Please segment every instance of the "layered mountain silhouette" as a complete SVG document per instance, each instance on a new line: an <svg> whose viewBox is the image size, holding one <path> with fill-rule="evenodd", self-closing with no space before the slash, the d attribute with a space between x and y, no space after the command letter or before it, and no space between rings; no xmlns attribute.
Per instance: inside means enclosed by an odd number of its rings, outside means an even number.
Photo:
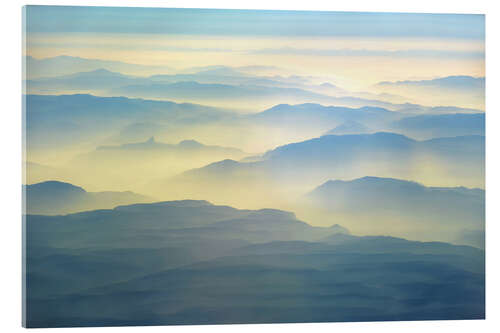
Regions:
<svg viewBox="0 0 500 333"><path fill-rule="evenodd" d="M484 110L485 102L485 77L476 77L459 75L423 80L410 80L391 82L387 81L378 83L374 88L380 92L391 93L406 96L412 96L407 100L412 100L418 103L425 100L427 104L447 106L448 105L473 108Z"/></svg>
<svg viewBox="0 0 500 333"><path fill-rule="evenodd" d="M73 90L76 91L106 91L111 88L135 84L146 84L150 81L146 78L124 75L120 73L107 70L107 69L100 68L95 70L87 72L83 72L55 77L43 78L28 80L26 82L26 86L29 93L44 91L45 92L51 91L53 92Z"/></svg>
<svg viewBox="0 0 500 333"><path fill-rule="evenodd" d="M303 161L305 156L310 157L303 163L309 163L317 161L328 162L335 162L331 159L337 157L342 157L342 159L361 158L365 156L381 154L394 154L394 157L402 157L421 152L432 154L446 153L445 148L450 148L447 152L451 155L459 151L464 155L481 155L484 151L484 136L463 136L442 138L420 141L414 140L403 135L387 132L379 132L372 134L348 135L328 135L313 139L281 146L264 154L265 158L271 160L280 159L295 160L296 162ZM344 154L341 156L336 156L336 154ZM334 161L338 164L338 159Z"/></svg>
<svg viewBox="0 0 500 333"><path fill-rule="evenodd" d="M118 72L129 74L142 75L146 75L154 73L168 73L172 70L165 66L158 66L131 64L118 61L112 61L96 59L90 59L86 58L63 55L61 56L42 58L35 58L31 56L26 56L26 73L28 79L36 79L62 76L104 69L109 71Z"/></svg>
<svg viewBox="0 0 500 333"><path fill-rule="evenodd" d="M361 107L356 109L347 107L327 106L315 103L306 103L293 105L287 104L279 104L256 114L254 116L257 120L264 121L273 121L288 117L304 118L309 112L311 119L322 117L323 119L348 120L358 119L358 121L377 118L377 116L382 116L389 117L397 115L397 113L380 107Z"/></svg>
<svg viewBox="0 0 500 333"><path fill-rule="evenodd" d="M230 68L206 70L191 74L159 75L144 77L125 75L102 68L99 68L88 72L82 72L54 77L30 79L26 81L26 93L33 94L50 92L54 93L71 91L80 92L89 92L102 95L162 99L178 101L189 101L212 105L236 107L250 109L243 104L253 98L254 107L260 108L286 101L302 102L313 101L328 103L336 102L341 104L349 99L338 99L327 94L335 91L331 87L315 86L302 82L298 83L293 77L288 78L280 77L264 77L252 76ZM386 106L392 105L386 102L373 100L368 104ZM369 101L361 98L351 98L358 102L354 105L365 104ZM266 102L255 105L257 97L259 102L266 100ZM222 103L231 100L232 104Z"/></svg>
<svg viewBox="0 0 500 333"><path fill-rule="evenodd" d="M479 88L484 89L485 83L485 77L476 77L461 75L463 76L451 76L433 79L425 80L411 80L391 82L392 81L386 81L378 83L379 86L406 86L429 87L437 88L460 89L468 90L470 89Z"/></svg>
<svg viewBox="0 0 500 333"><path fill-rule="evenodd" d="M141 202L151 202L151 198L128 191L124 192L87 192L82 188L68 183L57 181L47 181L39 183L22 186L26 196L26 214L43 214L54 215L101 208L111 208L120 205Z"/></svg>
<svg viewBox="0 0 500 333"><path fill-rule="evenodd" d="M462 114L457 113L455 114L431 115L420 115L411 117L407 117L394 122L390 127L394 130L408 135L412 137L424 139L441 137L445 137L469 135L485 135L485 113Z"/></svg>
<svg viewBox="0 0 500 333"><path fill-rule="evenodd" d="M298 103L313 102L351 106L369 105L390 107L391 103L375 100L369 100L353 97L335 97L305 89L280 85L270 86L268 81L262 85L257 81L242 84L212 83L202 83L195 81L179 81L171 83L155 82L143 84L126 85L110 90L111 95L125 95L131 97L135 97L183 101L187 100L199 103L221 107L233 107L253 111L284 102Z"/></svg>
<svg viewBox="0 0 500 333"><path fill-rule="evenodd" d="M434 180L423 173L419 173L419 167L432 164L436 169L433 177L441 176L442 180L448 177L462 175L464 184L474 187L484 187L484 136L465 136L418 141L399 134L380 132L372 134L340 135L328 135L313 139L281 146L262 155L262 160L255 162L237 162L233 160L225 160L210 164L202 168L185 172L178 180L215 181L227 186L233 181L237 183L246 179L251 183L257 180L272 180L276 182L303 184L311 186L333 178L353 178L365 176L369 172L377 172L380 177L414 178L426 180Z"/></svg>
<svg viewBox="0 0 500 333"><path fill-rule="evenodd" d="M328 106L312 103L292 105L281 104L251 116L250 122L271 127L275 124L301 132L305 132L310 128L314 128L317 135L323 133L327 135L365 134L383 131L396 132L416 139L428 139L438 137L460 136L467 135L484 135L484 114L472 109L468 110L454 107L439 107L427 108L419 105L405 104L398 107L396 112L386 107L365 107L354 108L335 106Z"/></svg>
<svg viewBox="0 0 500 333"><path fill-rule="evenodd" d="M149 76L126 75L119 71L110 70L110 68L119 67L119 64L105 61L88 63L88 59L79 59L83 67L88 67L89 71L74 72L63 75L53 76L62 69L56 69L46 77L36 77L26 80L26 94L66 93L70 91L108 96L125 96L133 98L160 99L181 102L186 101L222 107L244 109L252 112L281 103L320 103L348 107L360 107L364 106L381 107L394 111L411 112L449 112L448 107L450 103L439 104L441 109L427 106L424 99L421 104L393 103L386 100L401 100L401 97L393 98L394 94L383 93L377 94L350 92L340 88L328 82L317 85L311 83L309 78L296 76L262 76L246 73L240 68L223 67L211 69L201 69L185 73L153 75ZM381 82L375 87L385 89L392 89L404 87L437 89L428 83L419 85L413 82L428 82L427 81ZM460 81L459 77L428 81L442 86L440 89L465 86L470 83L442 85L450 81ZM130 69L125 72L150 72L150 67L138 65L135 71ZM455 107L457 112L465 112L467 108ZM68 61L76 61L76 58L67 58ZM484 89L473 86L472 90ZM461 92L470 94L470 89ZM475 77L469 80L480 80ZM165 67L161 71L169 71ZM27 62L34 62L33 58ZM101 67L94 67L100 63ZM442 102L449 102L445 98Z"/></svg>
<svg viewBox="0 0 500 333"><path fill-rule="evenodd" d="M352 120L349 120L344 123L326 132L324 135L334 135L355 134L362 134L369 133L370 129L362 124L356 121Z"/></svg>
<svg viewBox="0 0 500 333"><path fill-rule="evenodd" d="M341 232L342 227L314 227L296 219L292 213L271 209L245 210L213 205L206 201L187 200L123 206L110 210L99 210L61 216L26 215L27 299L27 327L65 326L94 326L280 322L458 319L484 318L484 251L472 247L433 242L414 242L399 238L380 236L360 237Z"/></svg>
<svg viewBox="0 0 500 333"><path fill-rule="evenodd" d="M314 227L304 222L297 220L293 213L272 209L250 210L240 210L227 206L217 206L202 200L182 200L153 203L136 204L124 206L119 206L113 209L84 212L70 215L51 217L30 217L42 221L53 221L45 225L41 222L30 229L54 233L50 241L58 242L56 234L66 228L80 231L73 235L74 239L60 239L61 244L73 242L82 247L88 246L92 241L94 229L102 227L101 236L108 232L105 236L110 243L118 242L122 239L133 239L135 246L153 246L155 237L159 242L153 247L158 247L188 242L203 241L243 240L247 242L258 242L278 240L318 240L328 235L350 232L337 224L331 227ZM102 217L107 221L105 225L95 225ZM73 186L73 191L85 192L83 190ZM64 226L66 220L72 220L71 225ZM147 237L143 237L145 233L152 233ZM122 233L113 227L119 228Z"/></svg>
<svg viewBox="0 0 500 333"><path fill-rule="evenodd" d="M424 80L381 82L361 93L346 90L332 78L292 75L281 68L266 66L207 66L173 70L165 66L151 66L66 56L38 59L27 56L25 85L26 151L25 209L23 213L26 323L27 327L360 321L405 320L479 319L485 318L484 222L485 218L485 148L484 77L454 76ZM111 191L89 192L100 188Z"/></svg>
<svg viewBox="0 0 500 333"><path fill-rule="evenodd" d="M461 237L465 230L480 231L484 229L484 191L479 188L484 188L484 136L465 136L417 141L399 134L383 133L348 135L328 135L313 139L281 146L264 154L259 158L238 161L226 159L184 172L160 182L150 184L150 188L168 187L174 194L199 199L204 197L234 205L245 201L250 207L260 207L264 205L293 210L314 224L339 223L358 233L379 234L387 231L392 235L417 240L436 240L481 246L481 238ZM334 195L324 195L334 201L308 202L302 196L331 179L354 179L365 177L367 173L375 176L345 184L346 189L354 191L358 183L361 189L350 196L340 190ZM428 186L403 180L412 179ZM343 190L343 183L333 183Z"/></svg>
<svg viewBox="0 0 500 333"><path fill-rule="evenodd" d="M243 156L245 153L237 148L223 147L211 145L205 145L195 140L185 140L181 141L177 144L170 144L159 142L153 136L144 142L130 143L114 146L109 146L111 145L97 147L96 150L113 151L141 151L158 150L166 152L186 152L195 153L198 151L203 151L213 153L225 153L228 155Z"/></svg>
<svg viewBox="0 0 500 333"><path fill-rule="evenodd" d="M259 113L243 116L220 109L195 104L114 97L100 97L83 94L54 96L50 95L26 95L26 133L27 145L32 149L51 149L55 147L77 145L91 141L116 144L140 140L149 136L160 136L171 133L172 138L176 138L187 130L194 134L192 127L209 126L210 131L234 131L238 133L252 129L262 129L263 132L277 129L287 134L287 142L314 137L339 126L342 134L349 132L341 129L350 123L355 122L369 128L371 132L387 130L422 138L440 137L450 135L468 135L485 133L481 126L481 115L457 115L440 118L425 117L413 119L403 119L409 115L404 112L396 112L380 107L361 107L357 108L326 106L311 103L295 105L281 104ZM429 123L436 120L430 129L425 128L423 122ZM255 133L254 141L259 141L260 136ZM450 127L441 125L450 120ZM231 141L227 139L225 145L231 145Z"/></svg>
<svg viewBox="0 0 500 333"><path fill-rule="evenodd" d="M397 112L390 111L381 107L367 107L365 106L357 108L342 107L336 106L326 106L319 104L311 103L294 105L284 104L277 105L254 115L250 118L256 123L269 125L273 124L282 124L282 126L290 126L297 128L314 125L319 126L325 131L330 129L334 126L340 126L343 124L361 123L376 128L384 127L389 123L405 116Z"/></svg>
<svg viewBox="0 0 500 333"><path fill-rule="evenodd" d="M248 154L237 148L203 144L195 140L184 140L174 144L157 141L154 136L144 141L128 143L117 145L103 145L90 152L77 155L68 163L68 170L73 171L74 177L82 184L92 183L94 175L98 175L102 178L100 185L108 188L116 184L125 184L142 193L143 189L137 187L150 180L160 179L178 174L190 169L203 166L218 160L230 158L241 159L248 155ZM80 174L77 170L86 170ZM147 185L144 190L148 190Z"/></svg>
<svg viewBox="0 0 500 333"><path fill-rule="evenodd" d="M449 198L457 198L463 197L464 201L476 199L484 202L484 190L478 189L470 189L463 187L445 188L447 187L427 187L416 182L390 178L372 177L369 176L348 181L338 180L331 180L319 186L308 195L321 201L326 200L333 208L338 207L346 207L346 205L358 205L353 201L357 199L361 201L368 200L372 202L363 202L363 205L375 204L368 208L376 208L377 204L391 205L391 207L397 207L402 205L404 201L413 201L412 204L423 203L422 199L428 200L428 203L438 200L446 200ZM334 202L333 197L340 197L341 195L347 202ZM379 196L375 196L378 192Z"/></svg>
<svg viewBox="0 0 500 333"><path fill-rule="evenodd" d="M398 224L405 225L405 235L424 235L429 239L444 239L458 243L472 245L478 247L484 246L484 241L479 238L464 238L464 232L468 230L475 230L484 234L485 202L485 191L480 189L470 189L462 187L427 187L415 182L391 178L369 177L365 177L348 181L336 180L328 181L315 189L307 195L307 200L319 208L332 213L348 216L354 221L362 221L367 224L379 224L381 230L390 224L397 229Z"/></svg>
<svg viewBox="0 0 500 333"><path fill-rule="evenodd" d="M26 95L26 133L27 145L32 149L44 149L79 144L83 142L96 141L109 139L110 133L118 133L126 129L120 136L121 140L135 139L137 129L129 126L139 123L155 125L147 128L152 131L158 131L158 127L166 128L166 124L180 128L187 125L194 125L224 119L230 115L226 112L218 109L187 103L181 104L165 101L151 101L139 99L131 99L123 97L101 97L85 94L77 94L73 95Z"/></svg>

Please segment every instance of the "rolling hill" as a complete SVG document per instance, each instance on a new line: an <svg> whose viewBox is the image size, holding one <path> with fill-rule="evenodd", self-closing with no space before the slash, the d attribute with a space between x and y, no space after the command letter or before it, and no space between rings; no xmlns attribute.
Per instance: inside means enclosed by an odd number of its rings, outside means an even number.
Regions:
<svg viewBox="0 0 500 333"><path fill-rule="evenodd" d="M442 170L436 169L433 177L442 176L446 183L454 183L458 185L474 184L471 187L484 187L484 136L465 136L417 141L400 134L381 132L372 134L338 135L328 135L300 142L280 146L263 154L261 160L256 162L238 162L230 160L221 161L185 173L178 179L193 177L201 181L205 178L213 180L219 180L227 183L238 178L239 173L251 178L271 178L277 181L301 183L320 182L321 179L362 177L369 173L378 172L381 177L391 176L403 178L420 178L425 179L425 175L419 174L421 165L431 162Z"/></svg>
<svg viewBox="0 0 500 333"><path fill-rule="evenodd" d="M312 226L297 220L292 213L269 209L253 211L213 205L205 201L186 200L124 206L109 210L99 210L61 216L28 215L26 219L27 245L27 327L68 326L105 326L140 325L336 321L462 319L484 319L484 251L471 247L432 242L413 242L399 238L378 236L360 237Z"/></svg>
<svg viewBox="0 0 500 333"><path fill-rule="evenodd" d="M432 115L421 115L403 118L394 122L390 127L393 130L415 138L424 139L443 137L461 136L468 135L485 135L485 113L479 113L465 114L458 113L454 114Z"/></svg>
<svg viewBox="0 0 500 333"><path fill-rule="evenodd" d="M46 181L39 183L26 185L22 186L26 196L26 210L25 214L37 214L56 215L101 208L112 208L119 205L142 202L151 202L151 198L128 191L124 192L87 192L82 188L68 183L57 181Z"/></svg>
<svg viewBox="0 0 500 333"><path fill-rule="evenodd" d="M420 235L428 239L436 239L479 247L484 247L485 195L484 190L459 187L427 187L415 182L391 178L369 177L365 177L348 181L331 180L321 185L309 193L306 200L314 206L332 214L341 215L361 225L376 224L371 229L387 230L402 229L398 234L402 233L408 237ZM479 237L464 239L462 234L468 230L476 230L478 235L483 234Z"/></svg>
<svg viewBox="0 0 500 333"><path fill-rule="evenodd" d="M425 105L444 106L454 106L484 110L485 104L485 77L476 77L461 75L457 75L424 80L408 80L392 82L388 81L378 83L373 87L379 92L396 94L402 96L411 96L410 100L416 103L421 103L425 101Z"/></svg>

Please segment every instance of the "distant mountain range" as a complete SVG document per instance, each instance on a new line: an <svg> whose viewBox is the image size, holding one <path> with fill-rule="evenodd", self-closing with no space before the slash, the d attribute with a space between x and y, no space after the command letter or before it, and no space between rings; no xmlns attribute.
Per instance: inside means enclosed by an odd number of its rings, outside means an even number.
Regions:
<svg viewBox="0 0 500 333"><path fill-rule="evenodd" d="M206 176L232 179L227 176L237 176L238 172L252 173L288 179L292 177L299 177L298 181L310 178L319 179L325 177L338 178L334 175L352 175L358 172L365 173L369 170L381 170L380 173L397 175L408 174L412 167L416 167L419 158L431 158L442 168L446 169L450 172L458 172L462 166L470 166L469 171L471 176L478 180L482 179L484 162L484 136L466 136L417 141L399 134L380 132L372 134L338 135L328 135L313 139L281 146L263 154L261 161L243 163L229 160L217 162L200 169L187 172L185 176Z"/></svg>
<svg viewBox="0 0 500 333"><path fill-rule="evenodd" d="M366 134L370 132L370 129L364 125L356 121L352 120L349 120L344 123L326 132L324 135L334 135L355 134Z"/></svg>
<svg viewBox="0 0 500 333"><path fill-rule="evenodd" d="M217 206L203 200L182 200L151 203L141 203L122 206L118 206L113 209L96 210L61 216L50 217L40 216L30 216L32 225L29 232L33 232L33 241L37 237L50 238L51 246L69 244L75 247L85 248L95 242L94 233L100 229L101 236L105 236L109 246L116 246L151 247L158 248L166 246L187 246L196 242L241 241L245 244L249 242L258 242L294 240L316 241L333 234L342 233L349 234L348 230L338 225L327 227L315 227L298 220L293 213L274 209L241 210L226 206ZM36 189L50 187L54 196L77 192L81 194L87 193L82 189L69 184L51 182L46 184L34 185ZM35 196L26 199L34 204L41 202L42 198ZM41 231L50 232L51 236L36 234ZM101 227L95 223L103 220L108 221ZM68 233L68 237L57 239L61 233ZM55 187L60 188L59 193L56 193ZM199 254L209 255L209 252ZM68 224L69 219L72 223Z"/></svg>
<svg viewBox="0 0 500 333"><path fill-rule="evenodd" d="M25 114L25 176L23 188L23 270L25 321L27 327L155 325L469 319L485 319L485 77L458 76L379 83L357 92L342 87L343 78L293 75L284 69L272 66L205 66L182 69L67 56L40 58L26 56L23 107Z"/></svg>
<svg viewBox="0 0 500 333"><path fill-rule="evenodd" d="M246 115L240 115L220 109L193 104L181 104L165 101L157 101L116 97L99 97L85 94L56 96L42 95L26 95L26 111L27 143L30 148L34 149L65 145L75 145L91 142L106 142L121 143L153 136L160 136L173 132L177 138L182 129L209 125L216 130L230 129L237 132L246 131L256 128L265 131L277 129L286 134L287 141L309 138L322 134L336 127L355 122L373 131L393 131L421 138L441 137L448 135L484 134L484 114L454 114L438 116L428 115L413 118L402 112L395 112L379 107L367 107L353 108L315 104L303 104L295 105L281 104L259 113ZM445 112L459 112L457 107Z"/></svg>
<svg viewBox="0 0 500 333"><path fill-rule="evenodd" d="M159 131L158 127L165 128L169 125L178 127L216 121L229 117L229 113L219 109L192 104L180 104L164 101L154 101L121 97L100 97L84 94L79 95L62 95L58 96L46 95L26 95L26 134L28 147L34 149L94 142L109 139L111 133L121 133L120 138L125 140L136 137L136 132L145 130L132 126L136 124L145 124L149 131ZM150 126L146 124L155 124Z"/></svg>
<svg viewBox="0 0 500 333"><path fill-rule="evenodd" d="M188 102L253 112L282 103L320 103L348 107L361 107L365 106L382 107L389 110L407 113L442 113L457 112L480 112L485 106L477 107L454 104L452 100L444 99L442 104L437 104L433 101L420 100L418 104L400 103L402 98L385 92L381 94L349 92L330 83L314 84L307 78L296 76L257 76L246 73L237 68L225 67L178 74L142 76L121 74L121 72L108 70L111 65L95 68L89 65L92 70L57 76L32 78L26 80L26 94L62 94L70 92L81 93L90 93L102 96L126 96L132 98L160 99L178 102ZM399 87L404 83L380 83L375 87L390 88ZM406 99L407 102L413 99ZM479 91L484 91L484 87Z"/></svg>
<svg viewBox="0 0 500 333"><path fill-rule="evenodd" d="M437 206L443 206L450 209L456 209L456 207L451 207L436 202L436 200L447 200L450 198L459 198L472 203L476 201L484 203L484 198L485 192L481 189L470 189L463 187L454 187L450 188L442 187L427 187L416 182L408 181L399 179L375 177L366 176L366 177L356 179L348 181L338 180L331 180L326 182L318 187L309 194L310 197L321 201L328 205L333 209L344 208L350 209L359 205L354 201L358 200L363 206L369 205L368 208L375 209L381 205L385 206L389 205L393 210L395 207L408 208L404 205L411 201L410 205L434 203ZM339 202L341 196L346 202ZM424 197L427 202L423 202Z"/></svg>
<svg viewBox="0 0 500 333"><path fill-rule="evenodd" d="M457 242L484 248L485 190L460 187L427 187L415 182L391 178L369 177L364 177L348 181L330 180L315 189L307 195L308 202L321 209L336 214L349 215L351 220L368 224L375 224L380 231L385 227L389 229L399 229L398 224L403 225L407 235L418 235L426 234L425 238L445 239L452 242ZM482 231L483 238L464 240L463 235L464 230L477 230L479 235Z"/></svg>
<svg viewBox="0 0 500 333"><path fill-rule="evenodd" d="M77 73L54 77L42 78L27 80L26 85L29 92L51 92L54 94L60 94L57 92L78 91L85 91L104 92L115 87L137 84L147 84L150 82L147 78L125 75L117 72L113 72L102 68L86 72Z"/></svg>
<svg viewBox="0 0 500 333"><path fill-rule="evenodd" d="M217 181L228 185L227 196L232 191L230 182L234 180L248 182L249 188L268 181L279 184L289 180L300 185L300 191L305 191L329 179L350 179L372 174L383 177L413 179L426 183L435 183L438 176L440 185L453 186L484 187L484 126L484 114L460 114L405 116L401 113L374 107L351 108L322 106L318 104L280 105L256 114L239 116L218 109L192 104L183 104L116 97L110 98L87 95L73 95L53 96L27 95L27 143L32 155L39 149L42 159L46 148L79 145L90 141L107 147L81 154L64 168L88 167L101 175L106 187L121 190L113 187L114 180L140 182L145 186L154 181L154 187L164 186L165 182L158 181L190 169L229 159L237 162L247 156L239 150L231 148L201 147L197 142L187 141L175 148L156 141L152 144L141 140L154 135L177 135L195 126L211 126L204 136L210 140L215 132L223 134L214 136L219 139L228 131L235 134L245 130L256 137L251 140L266 142L270 147L276 139L280 146L245 163L228 161L214 164L204 169L194 170L175 180L176 184L185 185L185 179L190 183L187 193L196 198L206 197ZM91 178L71 178L72 174L63 170L53 171L32 167L33 182L49 179L70 180L82 184L93 184ZM378 128L388 128L396 133L384 133L346 135L327 135L319 138L309 139L339 126L338 131L348 131L348 124L356 124L358 130L369 128L371 133L376 132ZM229 169L242 175L235 178L209 170L227 169L227 164L233 164ZM152 154L161 159L161 163L147 163L139 154ZM262 139L262 134L275 128L281 131L279 136ZM141 179L122 178L121 169L128 174L143 175ZM432 140L418 141L397 133L411 133L415 138L437 138ZM173 152L185 152L186 159L173 158ZM124 160L127 168L116 168ZM435 169L435 175L425 172L429 168ZM35 155L28 158L35 161L41 160ZM132 173L128 172L133 165L138 167ZM145 193L142 186L133 190ZM438 138L442 135L454 136L449 138ZM282 141L295 143L282 145ZM144 169L141 160L147 164ZM246 179L243 174L252 176Z"/></svg>
<svg viewBox="0 0 500 333"><path fill-rule="evenodd" d="M426 101L426 105L441 105L445 106L450 105L484 110L485 102L485 77L459 76L449 76L432 79L422 80L411 80L391 82L386 81L378 83L374 88L379 92L390 93L402 96L409 96L408 101L419 103Z"/></svg>
<svg viewBox="0 0 500 333"><path fill-rule="evenodd" d="M384 81L377 84L377 85L382 86L421 86L437 88L461 89L468 90L474 88L479 88L484 89L485 85L485 77L459 76L449 76L440 78L424 80L411 80L391 82L392 81Z"/></svg>
<svg viewBox="0 0 500 333"><path fill-rule="evenodd" d="M403 118L394 122L390 126L393 130L398 131L412 137L424 139L443 137L467 135L485 135L485 113L462 114L458 113L456 114L430 115L421 115Z"/></svg>
<svg viewBox="0 0 500 333"><path fill-rule="evenodd" d="M79 72L86 72L101 69L105 69L109 71L119 72L134 75L150 75L154 73L170 73L171 69L164 66L149 66L127 63L116 61L111 61L96 59L92 59L62 55L54 57L42 58L35 58L31 56L26 56L26 72L28 75L27 79L34 79L61 76L75 74Z"/></svg>
<svg viewBox="0 0 500 333"><path fill-rule="evenodd" d="M125 75L118 72L113 72L103 68L99 68L88 72L82 72L54 77L30 79L26 81L26 94L60 94L72 91L78 93L90 93L107 96L125 96L133 98L144 98L170 100L178 102L191 102L223 107L242 109L254 112L260 109L282 102L302 103L307 102L317 102L347 106L371 105L375 106L392 107L392 103L376 100L370 100L358 97L336 97L327 94L334 93L339 90L327 85L313 86L302 82L298 83L295 78L271 77L255 77L233 70L210 70L191 74L159 75L144 77ZM248 105L251 100L252 104Z"/></svg>
<svg viewBox="0 0 500 333"><path fill-rule="evenodd" d="M325 106L313 103L295 105L283 104L278 105L259 113L249 116L249 122L269 126L278 126L308 133L309 129L314 129L317 134L333 135L354 134L365 134L383 131L397 132L414 138L425 139L440 137L468 135L484 135L484 113L470 113L475 110L466 110L458 108L438 108L426 109L419 106L406 105L402 108L406 111L397 112L379 107L367 107L353 108L334 106Z"/></svg>
<svg viewBox="0 0 500 333"><path fill-rule="evenodd" d="M65 166L68 174L80 184L94 184L99 176L99 186L113 188L116 183L143 193L151 194L147 186L143 185L149 181L170 177L190 169L200 167L219 160L229 158L239 160L249 155L238 148L207 145L191 139L182 141L176 144L165 143L158 141L153 137L144 141L114 145L102 145L89 152L79 154L70 160Z"/></svg>
<svg viewBox="0 0 500 333"><path fill-rule="evenodd" d="M63 76L84 72L88 72L100 69L104 69L110 71L123 73L127 75L146 76L150 75L153 77L170 75L174 76L173 72L178 72L178 75L191 75L195 73L202 73L207 75L214 74L221 74L227 76L235 73L239 76L247 75L246 76L267 74L272 73L275 77L283 71L280 68L272 66L250 66L230 67L221 65L215 66L192 67L177 71L167 66L144 65L122 62L62 55L53 57L37 58L30 56L26 56L28 79L32 79Z"/></svg>
<svg viewBox="0 0 500 333"><path fill-rule="evenodd" d="M26 196L26 214L43 214L50 215L65 214L93 209L110 208L120 205L141 202L150 202L154 199L131 192L87 192L82 188L71 184L58 181L46 181L40 183L32 184L23 186Z"/></svg>
<svg viewBox="0 0 500 333"><path fill-rule="evenodd" d="M341 167L342 163L359 161L361 167L363 161L369 158L374 162L384 163L383 158L393 158L387 163L404 162L420 154L429 154L438 157L445 157L456 160L465 159L470 162L482 163L484 156L484 136L464 136L418 141L399 134L384 132L379 132L372 134L337 135L328 135L313 139L281 146L264 154L264 158L270 162L291 163L298 166L303 165L313 165L327 167Z"/></svg>
<svg viewBox="0 0 500 333"><path fill-rule="evenodd" d="M110 210L99 210L61 216L28 215L26 219L27 303L27 325L31 327L99 325L184 324L333 321L461 319L484 318L484 251L472 247L433 242L413 242L399 238L380 236L360 237L338 232L340 227L326 228L313 227L296 219L292 213L272 209L254 210L240 210L225 206L215 206L205 201L181 201L123 206Z"/></svg>
<svg viewBox="0 0 500 333"><path fill-rule="evenodd" d="M304 104L293 105L285 104L280 104L266 110L250 116L251 120L259 124L269 124L276 123L297 128L300 123L306 128L310 123L325 126L340 125L346 122L357 122L379 127L383 126L390 122L404 117L402 113L395 112L379 107L370 107L366 106L358 108L353 108L337 106L325 106L313 103L308 103Z"/></svg>
<svg viewBox="0 0 500 333"><path fill-rule="evenodd" d="M155 140L154 136L143 142L125 144L114 146L100 146L96 148L96 150L117 151L140 151L159 150L165 152L188 152L195 153L198 151L204 151L212 153L225 153L229 155L244 155L244 152L235 148L223 147L211 145L205 145L195 140L184 140L176 144L172 144L162 143Z"/></svg>
<svg viewBox="0 0 500 333"><path fill-rule="evenodd" d="M297 211L303 203L300 197L330 179L353 179L363 177L369 174L379 177L405 179L412 179L425 184L436 184L442 187L466 186L472 188L484 188L484 136L466 136L417 141L399 134L381 132L372 134L338 135L328 135L313 139L284 145L269 151L259 157L238 161L231 159L220 160L202 167L186 171L179 175L150 183L148 189L159 191L167 186L174 195L200 199L204 197L234 205L243 202L256 208L267 203L280 208L292 207ZM300 213L314 223L322 223L326 216L305 211L301 208ZM454 215L462 221L468 214ZM476 210L471 214L481 220ZM427 227L423 232L429 235ZM463 227L471 227L465 223Z"/></svg>

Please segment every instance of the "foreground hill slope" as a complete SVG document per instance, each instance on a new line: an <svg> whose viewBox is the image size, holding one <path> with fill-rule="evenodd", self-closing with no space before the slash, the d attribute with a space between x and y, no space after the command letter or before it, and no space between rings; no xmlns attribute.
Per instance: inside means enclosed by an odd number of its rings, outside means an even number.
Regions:
<svg viewBox="0 0 500 333"><path fill-rule="evenodd" d="M389 237L360 237L339 232L339 226L324 228L313 227L296 219L292 213L269 209L253 211L213 205L205 201L188 200L123 206L110 210L100 210L62 216L27 215L26 220L27 242L27 327L67 326L93 326L283 322L466 319L484 318L484 251L471 247L429 242L424 243Z"/></svg>

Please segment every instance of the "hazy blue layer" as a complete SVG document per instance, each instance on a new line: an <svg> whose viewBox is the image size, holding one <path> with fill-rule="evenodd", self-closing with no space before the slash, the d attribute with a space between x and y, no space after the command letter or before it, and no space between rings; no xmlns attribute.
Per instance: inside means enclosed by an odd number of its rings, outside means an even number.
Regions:
<svg viewBox="0 0 500 333"><path fill-rule="evenodd" d="M170 34L264 36L338 36L361 37L427 37L484 39L484 15L442 14L383 13L330 12L293 11L181 9L106 7L27 6L27 32L69 32Z"/></svg>
<svg viewBox="0 0 500 333"><path fill-rule="evenodd" d="M484 319L484 251L475 248L434 242L414 242L392 237L357 237L346 234L346 230L336 225L324 228L313 227L296 219L292 213L269 209L254 211L212 205L205 201L179 201L137 205L56 217L29 215L27 221L27 327L36 327L134 325L250 323L458 319Z"/></svg>

